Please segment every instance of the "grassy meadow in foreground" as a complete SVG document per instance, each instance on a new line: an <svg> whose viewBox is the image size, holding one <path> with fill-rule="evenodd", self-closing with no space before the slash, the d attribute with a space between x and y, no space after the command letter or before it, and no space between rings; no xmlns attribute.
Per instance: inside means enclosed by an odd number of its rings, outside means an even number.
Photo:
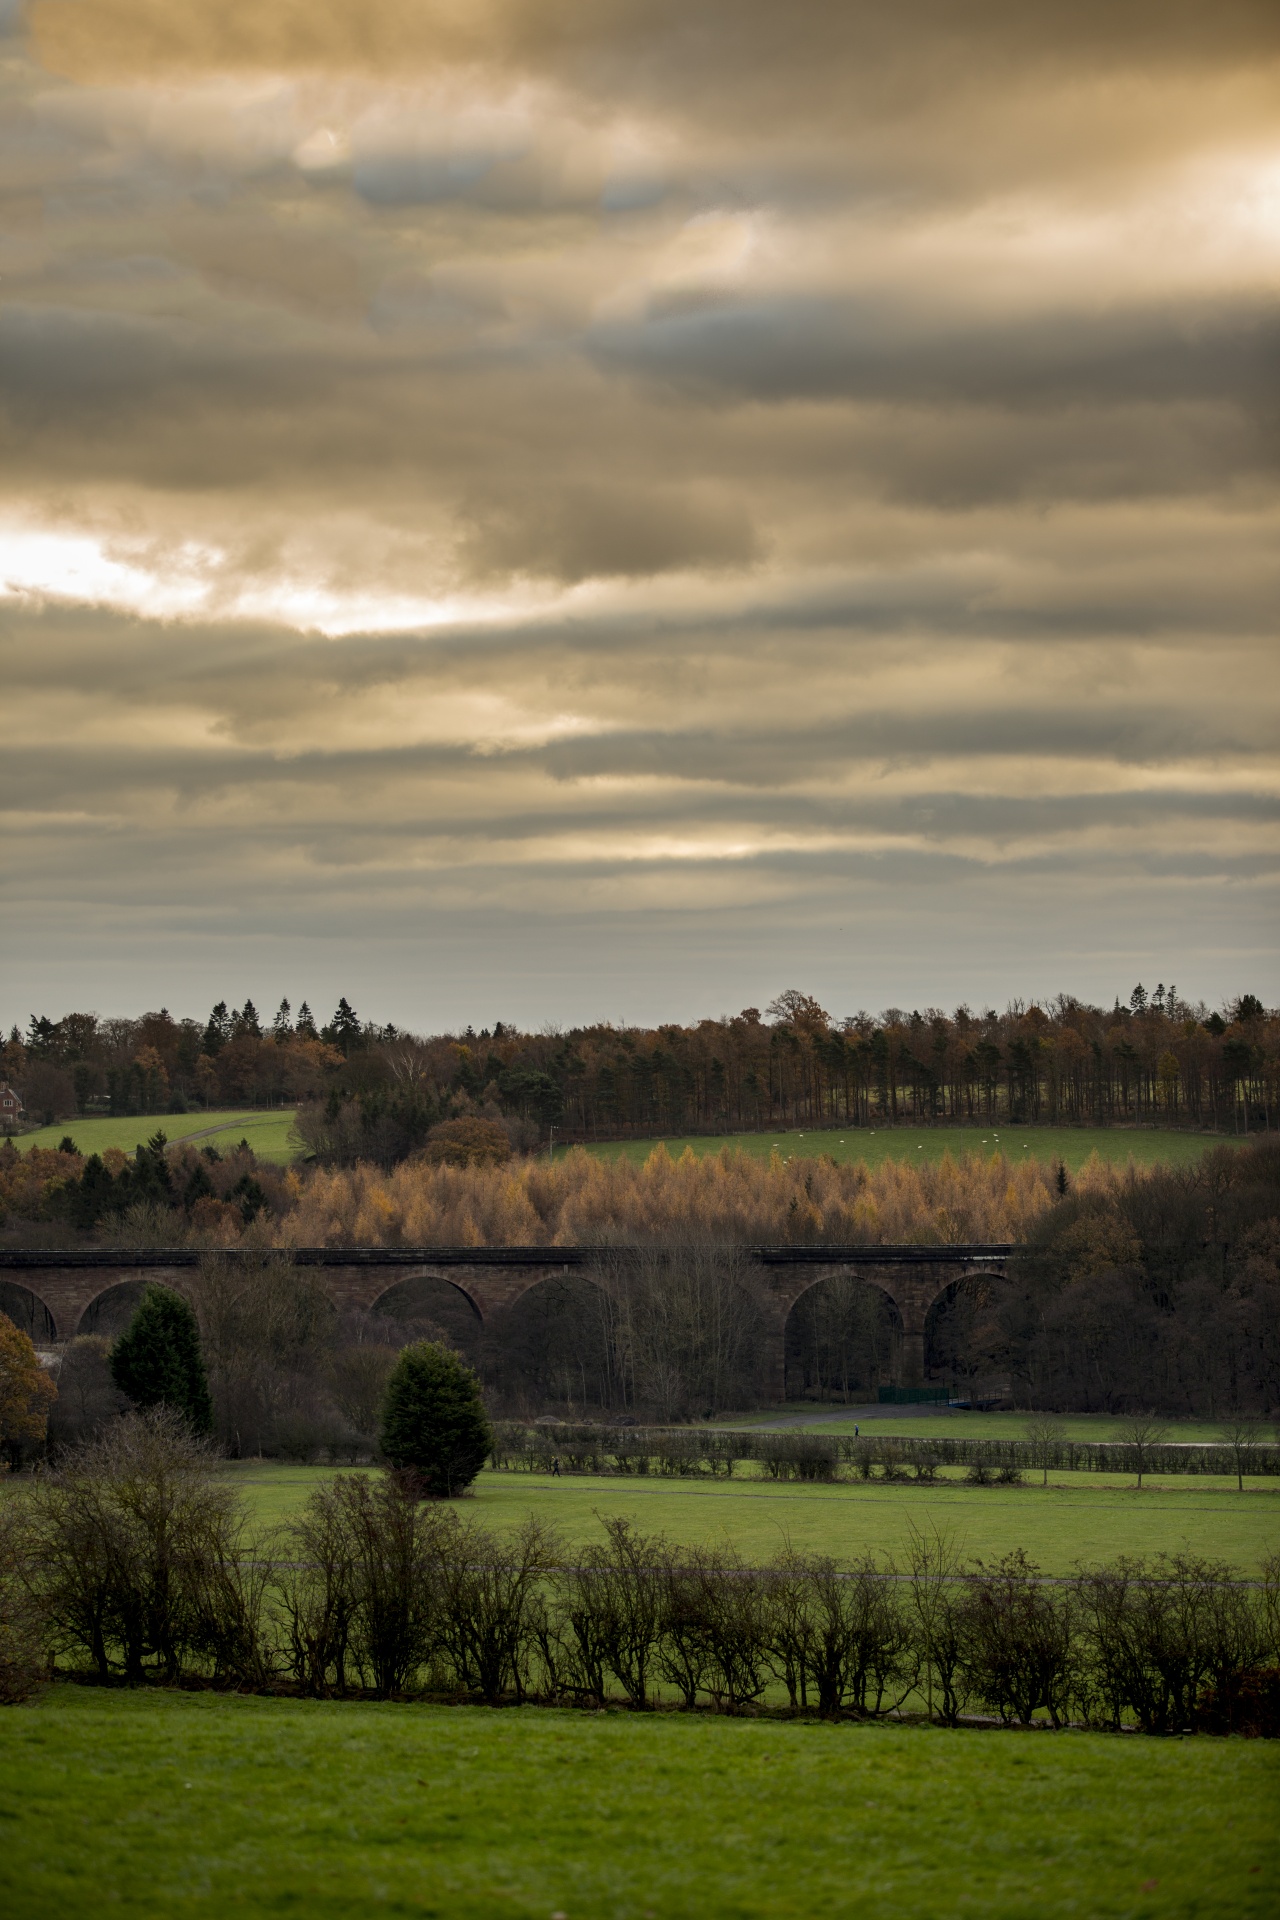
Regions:
<svg viewBox="0 0 1280 1920"><path fill-rule="evenodd" d="M0 1780L0 1903L9 1920L59 1920L97 1910L131 1916L308 1915L310 1920L346 1920L354 1913L673 1920L680 1916L772 1916L852 1912L877 1920L933 1920L933 1916L1237 1916L1274 1914L1280 1894L1277 1830L1280 1754L1271 1743L1005 1733L680 1716L310 1702L199 1694L109 1691L60 1685L5 1715Z"/></svg>
<svg viewBox="0 0 1280 1920"><path fill-rule="evenodd" d="M949 1528L967 1553L989 1560L1021 1547L1049 1573L1067 1574L1077 1562L1186 1549L1253 1571L1265 1554L1280 1547L1280 1481L1257 1479L1237 1492L1233 1481L1183 1478L1145 1484L1141 1492L1119 1477L1055 1474L1048 1486L974 1488L957 1478L932 1487L871 1482L823 1486L744 1478L643 1478L545 1475L485 1470L456 1510L464 1517L499 1531L515 1528L531 1514L560 1530L570 1546L599 1536L599 1516L625 1515L643 1532L663 1532L681 1544L731 1543L751 1562L773 1559L788 1538L795 1547L847 1559L868 1549L902 1554L912 1526ZM331 1476L333 1469L245 1462L226 1467L261 1523L275 1523L296 1514L313 1488Z"/></svg>
<svg viewBox="0 0 1280 1920"><path fill-rule="evenodd" d="M714 1136L667 1137L662 1143L674 1158L688 1147L701 1157L727 1146L766 1159L776 1149L783 1159L830 1155L839 1163L879 1165L888 1160L920 1159L936 1163L948 1152L955 1158L971 1152L988 1156L1001 1151L1008 1160L1036 1160L1076 1171L1096 1152L1102 1161L1122 1166L1131 1158L1140 1166L1194 1164L1210 1146L1234 1143L1234 1137L1154 1128L953 1127L912 1128L904 1125L892 1128L767 1132ZM593 1143L587 1150L607 1158L623 1157L641 1164L660 1142L654 1140Z"/></svg>
<svg viewBox="0 0 1280 1920"><path fill-rule="evenodd" d="M54 1148L69 1134L80 1151L86 1155L116 1147L129 1154L159 1130L173 1143L188 1139L228 1150L245 1138L260 1158L286 1164L296 1156L288 1138L295 1117L293 1108L265 1111L248 1109L128 1117L94 1116L78 1117L17 1137L14 1144L24 1151L36 1146Z"/></svg>

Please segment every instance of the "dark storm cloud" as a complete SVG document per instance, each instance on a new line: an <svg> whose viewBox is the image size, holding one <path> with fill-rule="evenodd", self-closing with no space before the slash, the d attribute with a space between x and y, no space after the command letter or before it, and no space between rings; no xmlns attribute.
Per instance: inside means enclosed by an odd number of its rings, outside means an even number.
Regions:
<svg viewBox="0 0 1280 1920"><path fill-rule="evenodd" d="M893 310L845 300L796 299L749 305L728 303L690 312L656 310L641 324L596 329L588 348L601 361L688 388L769 400L841 398L946 405L957 402L1015 409L1113 401L1224 401L1242 408L1266 408L1275 426L1280 388L1280 317L1273 302L1183 304L1124 311L1065 311L1007 322L992 315L981 325L904 308ZM1272 456L1280 454L1280 439L1272 438Z"/></svg>

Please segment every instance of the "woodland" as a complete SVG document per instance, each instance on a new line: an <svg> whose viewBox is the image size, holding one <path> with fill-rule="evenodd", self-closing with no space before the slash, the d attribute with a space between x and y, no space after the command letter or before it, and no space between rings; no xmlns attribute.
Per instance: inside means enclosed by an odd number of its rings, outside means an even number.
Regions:
<svg viewBox="0 0 1280 1920"><path fill-rule="evenodd" d="M231 1105L297 1106L308 1155L329 1164L392 1163L415 1150L443 1120L479 1114L503 1123L518 1149L555 1136L570 1141L833 1125L984 1123L1163 1125L1247 1133L1271 1126L1280 1082L1280 1017L1247 992L1218 1010L1185 1002L1173 987L1138 987L1108 1010L1062 994L1050 1004L1014 1002L1004 1012L926 1009L834 1017L805 993L788 989L764 1010L648 1029L601 1025L526 1033L499 1020L479 1031L421 1036L362 1020L344 996L329 1022L318 1025L305 1001L295 1012L286 998L269 1021L248 1001L238 1012L220 1001L204 1023L159 1010L135 1019L105 1019L91 1013L31 1017L24 1033L15 1024L0 1054L0 1075L19 1090L33 1125L93 1112L146 1115Z"/></svg>

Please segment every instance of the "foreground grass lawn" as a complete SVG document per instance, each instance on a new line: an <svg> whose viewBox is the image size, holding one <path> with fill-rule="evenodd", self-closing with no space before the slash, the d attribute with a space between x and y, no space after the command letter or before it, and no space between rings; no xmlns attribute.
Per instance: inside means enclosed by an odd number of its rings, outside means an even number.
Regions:
<svg viewBox="0 0 1280 1920"><path fill-rule="evenodd" d="M895 1128L763 1132L718 1136L666 1137L663 1143L674 1158L689 1146L699 1157L727 1146L767 1159L775 1147L783 1158L830 1155L840 1162L864 1162L872 1168L888 1160L922 1159L937 1162L949 1151L954 1159L965 1153L992 1154L1001 1150L1009 1160L1036 1159L1077 1171L1096 1150L1101 1159L1123 1166L1131 1157L1140 1166L1155 1164L1183 1165L1195 1163L1210 1146L1239 1143L1232 1134L1213 1135L1166 1129L1015 1127L955 1127L917 1128L901 1125ZM642 1163L660 1142L655 1140L592 1143L586 1150L611 1159L620 1157Z"/></svg>
<svg viewBox="0 0 1280 1920"><path fill-rule="evenodd" d="M485 1470L457 1509L461 1515L497 1529L515 1528L532 1513L561 1530L569 1544L598 1537L599 1515L625 1515L646 1532L662 1531L683 1544L730 1542L752 1561L770 1560L788 1537L795 1547L846 1559L869 1548L901 1554L912 1524L950 1528L968 1553L990 1560L1021 1546L1049 1573L1068 1573L1076 1563L1186 1548L1253 1571L1265 1554L1280 1547L1280 1489L1275 1482L1246 1482L1246 1491L1188 1478L1143 1487L1095 1484L1100 1475L1051 1476L1050 1487L972 1488L957 1482L938 1487L852 1483L829 1486L746 1480L550 1476ZM313 1488L332 1476L332 1469L245 1462L225 1469L263 1522L278 1521L297 1511Z"/></svg>
<svg viewBox="0 0 1280 1920"><path fill-rule="evenodd" d="M1280 1750L1263 1743L842 1726L699 1718L280 1701L206 1695L106 1692L59 1685L29 1706L5 1710L0 1737L0 1906L9 1920L61 1920L88 1914L350 1916L365 1913L626 1920L856 1913L882 1920L940 1916L1269 1916L1280 1902Z"/></svg>
<svg viewBox="0 0 1280 1920"><path fill-rule="evenodd" d="M292 1109L261 1111L239 1109L177 1115L156 1115L127 1118L96 1116L76 1118L18 1137L14 1143L24 1152L34 1146L56 1148L68 1134L85 1155L115 1147L129 1153L160 1129L172 1143L189 1138L213 1144L222 1151L235 1146L245 1137L260 1158L285 1164L296 1156L288 1138L295 1117Z"/></svg>

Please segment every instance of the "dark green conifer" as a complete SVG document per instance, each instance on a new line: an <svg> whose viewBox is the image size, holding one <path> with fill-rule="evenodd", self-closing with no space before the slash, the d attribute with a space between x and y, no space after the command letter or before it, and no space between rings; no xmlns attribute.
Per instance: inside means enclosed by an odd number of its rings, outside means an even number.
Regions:
<svg viewBox="0 0 1280 1920"><path fill-rule="evenodd" d="M195 1433L206 1434L212 1429L212 1409L195 1315L185 1299L169 1289L149 1283L129 1325L111 1350L110 1367L115 1385L138 1407L168 1406L182 1415Z"/></svg>
<svg viewBox="0 0 1280 1920"><path fill-rule="evenodd" d="M456 1354L443 1345L423 1340L403 1349L389 1380L383 1403L380 1444L386 1458L420 1496L453 1497L470 1485L482 1467L492 1445L492 1434L475 1374Z"/></svg>

